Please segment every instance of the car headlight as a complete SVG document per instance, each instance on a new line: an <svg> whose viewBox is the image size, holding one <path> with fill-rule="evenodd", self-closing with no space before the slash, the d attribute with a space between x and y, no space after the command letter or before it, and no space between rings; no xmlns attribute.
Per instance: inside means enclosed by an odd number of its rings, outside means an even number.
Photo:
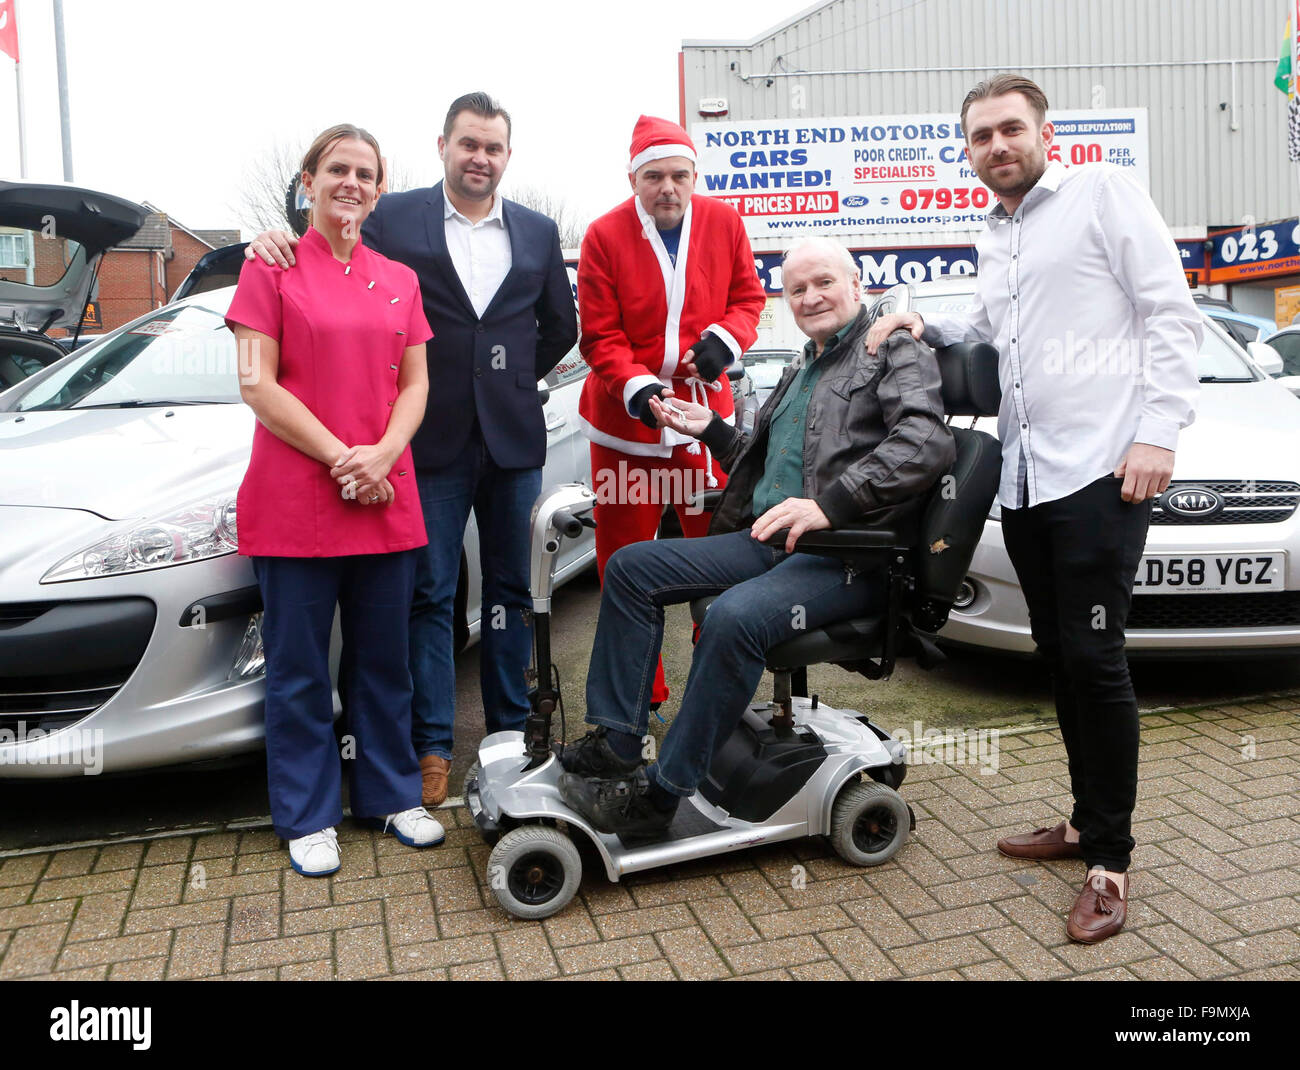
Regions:
<svg viewBox="0 0 1300 1070"><path fill-rule="evenodd" d="M47 571L40 582L51 583L120 575L194 562L234 553L238 547L235 497L231 492L197 501L142 522L129 529L103 539L64 559Z"/></svg>

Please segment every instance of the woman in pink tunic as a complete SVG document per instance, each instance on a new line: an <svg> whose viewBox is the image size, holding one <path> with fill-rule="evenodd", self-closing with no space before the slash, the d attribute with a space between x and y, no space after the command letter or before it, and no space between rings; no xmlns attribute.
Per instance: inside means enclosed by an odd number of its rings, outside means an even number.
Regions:
<svg viewBox="0 0 1300 1070"><path fill-rule="evenodd" d="M237 501L240 553L251 557L264 601L263 639L267 665L266 724L269 793L275 830L289 845L292 868L307 876L325 875L340 868L335 826L342 819L340 757L334 734L329 652L336 605L344 638L341 670L349 721L343 757L351 757L350 800L354 816L378 820L406 844L426 847L443 841L443 828L421 806L421 776L411 741L407 626L417 548L427 544L409 443L423 416L428 386L424 343L431 337L414 273L359 243L361 225L374 206L383 177L382 157L373 136L352 126L336 126L317 136L302 163L302 184L315 206L294 270L286 272L256 260L246 262L226 320L240 342L241 395L258 416L250 461Z"/></svg>

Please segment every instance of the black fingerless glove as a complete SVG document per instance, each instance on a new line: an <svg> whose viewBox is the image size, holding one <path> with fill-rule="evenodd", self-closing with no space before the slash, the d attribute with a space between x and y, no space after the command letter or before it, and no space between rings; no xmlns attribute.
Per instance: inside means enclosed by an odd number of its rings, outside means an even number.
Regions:
<svg viewBox="0 0 1300 1070"><path fill-rule="evenodd" d="M630 400L628 406L629 410L651 429L658 429L659 425L657 420L650 408L648 400L652 397L662 398L665 392L665 388L661 383L647 385L635 393Z"/></svg>
<svg viewBox="0 0 1300 1070"><path fill-rule="evenodd" d="M699 377L706 382L711 383L717 380L732 359L732 354L723 340L715 334L706 331L693 347L694 363L699 373Z"/></svg>

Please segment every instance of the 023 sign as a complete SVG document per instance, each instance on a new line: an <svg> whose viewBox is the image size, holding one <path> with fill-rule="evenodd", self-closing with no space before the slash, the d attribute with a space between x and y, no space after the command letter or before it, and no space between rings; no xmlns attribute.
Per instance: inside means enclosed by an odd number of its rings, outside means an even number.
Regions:
<svg viewBox="0 0 1300 1070"><path fill-rule="evenodd" d="M1251 277L1288 273L1300 268L1300 221L1295 218L1262 224L1250 223L1234 230L1218 232L1209 236L1213 245L1210 282L1219 282Z"/></svg>

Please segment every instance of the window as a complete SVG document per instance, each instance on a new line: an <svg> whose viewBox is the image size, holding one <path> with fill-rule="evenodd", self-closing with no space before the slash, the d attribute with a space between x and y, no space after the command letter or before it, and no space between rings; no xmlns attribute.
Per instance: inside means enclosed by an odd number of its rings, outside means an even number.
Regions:
<svg viewBox="0 0 1300 1070"><path fill-rule="evenodd" d="M25 268L27 264L27 235L24 231L16 233L0 233L0 268Z"/></svg>

